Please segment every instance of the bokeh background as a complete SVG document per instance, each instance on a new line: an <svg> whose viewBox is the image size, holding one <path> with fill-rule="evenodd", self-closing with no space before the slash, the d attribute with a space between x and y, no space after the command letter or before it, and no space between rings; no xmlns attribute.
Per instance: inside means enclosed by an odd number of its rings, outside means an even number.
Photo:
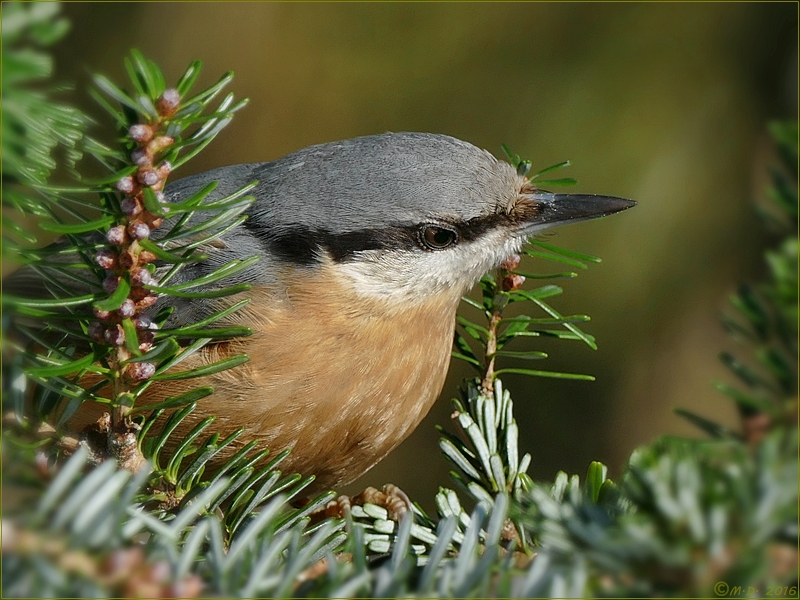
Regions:
<svg viewBox="0 0 800 600"><path fill-rule="evenodd" d="M99 72L123 83L122 55L135 46L157 62L173 82L193 58L205 61L202 83L209 84L229 69L237 74L231 89L252 102L183 175L230 163L271 160L307 145L388 131L415 130L451 134L502 156L501 142L534 163L534 170L571 158L570 174L580 179L576 191L604 193L637 199L639 207L612 218L561 228L548 241L603 257L603 262L564 284L565 294L552 302L563 314L588 313L593 319L584 328L599 339L597 352L575 342L533 341L530 346L550 352L551 358L535 367L592 374L595 383L508 377L504 381L513 394L523 450L534 455L530 473L536 479L551 479L559 469L584 474L591 460L603 460L618 477L631 450L661 434L697 434L670 410L679 405L737 427L736 413L708 382L729 377L716 358L720 350L733 348L715 318L738 281L758 278L763 270L759 248L769 241L754 218L753 203L764 191L766 166L773 160L764 127L770 119L797 116L798 5L789 3L67 3L63 9L74 25L72 33L56 49L58 80L87 84L89 72ZM442 398L416 432L386 460L348 489L394 482L429 509L438 485L449 485L448 465L438 452L435 424L449 424L450 402L468 369L454 362ZM526 270L543 270L544 265L528 264Z"/></svg>

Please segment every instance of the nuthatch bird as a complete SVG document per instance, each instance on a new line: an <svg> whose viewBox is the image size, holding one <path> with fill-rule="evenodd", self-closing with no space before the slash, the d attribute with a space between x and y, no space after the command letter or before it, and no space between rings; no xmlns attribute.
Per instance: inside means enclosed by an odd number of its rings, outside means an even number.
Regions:
<svg viewBox="0 0 800 600"><path fill-rule="evenodd" d="M262 259L224 284L247 282L253 289L224 301L251 300L228 321L252 328L254 335L207 346L179 366L183 369L210 363L238 353L247 353L251 361L200 382L216 389L181 426L188 428L210 413L217 416L214 427L223 436L243 427L246 431L239 444L255 439L273 451L292 450L282 469L316 476L315 489L331 488L351 482L376 464L410 434L428 412L442 390L450 359L456 311L462 296L481 276L520 249L527 239L546 227L613 214L636 203L605 196L541 192L511 165L470 144L448 136L419 133L390 133L307 147L273 162L227 166L179 180L166 187L166 200L181 201L210 182L219 182L208 202L231 193L252 181L258 181L247 220L204 250L208 259L184 268L170 286L208 274L229 261L259 255ZM221 309L220 300L190 300L165 296L158 304L176 307L166 327L186 325ZM198 380L156 382L146 391L148 405L197 387ZM83 425L97 417L83 410Z"/></svg>

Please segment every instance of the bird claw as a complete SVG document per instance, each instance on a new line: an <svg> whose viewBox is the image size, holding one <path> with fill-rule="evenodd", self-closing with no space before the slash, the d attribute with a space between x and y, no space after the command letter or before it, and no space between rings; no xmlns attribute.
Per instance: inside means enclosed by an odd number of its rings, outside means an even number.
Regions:
<svg viewBox="0 0 800 600"><path fill-rule="evenodd" d="M321 511L326 518L345 518L353 505L362 506L367 503L376 505L386 509L391 520L398 521L411 509L411 502L408 496L398 487L392 484L386 484L379 490L373 487L367 487L364 491L353 497L342 495L331 501Z"/></svg>
<svg viewBox="0 0 800 600"><path fill-rule="evenodd" d="M80 436L79 445L86 447L89 451L90 461L94 464L99 464L110 458L116 460L120 467L136 473L145 465L145 458L138 446L137 433L141 428L139 425L126 419L118 425L113 425L111 413L105 412L93 423L85 427Z"/></svg>

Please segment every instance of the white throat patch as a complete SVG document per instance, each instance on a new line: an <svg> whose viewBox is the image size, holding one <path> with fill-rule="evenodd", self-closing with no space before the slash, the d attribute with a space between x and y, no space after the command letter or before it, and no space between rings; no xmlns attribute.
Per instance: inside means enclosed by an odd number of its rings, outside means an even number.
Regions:
<svg viewBox="0 0 800 600"><path fill-rule="evenodd" d="M357 252L351 260L336 265L336 270L350 280L356 293L362 297L412 303L427 300L430 296L448 292L460 297L483 275L521 248L526 239L511 235L506 231L492 231L473 241L460 243L451 248L439 251L409 250L370 250Z"/></svg>

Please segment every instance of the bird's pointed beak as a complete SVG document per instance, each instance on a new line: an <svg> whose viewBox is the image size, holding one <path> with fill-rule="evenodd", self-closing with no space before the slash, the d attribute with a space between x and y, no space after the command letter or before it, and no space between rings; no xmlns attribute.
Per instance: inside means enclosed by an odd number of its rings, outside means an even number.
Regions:
<svg viewBox="0 0 800 600"><path fill-rule="evenodd" d="M635 201L609 196L590 194L576 194L554 193L538 191L530 196L537 208L535 215L527 221L524 227L524 233L534 233L538 230L562 224L575 222L607 216L627 209L637 205Z"/></svg>

